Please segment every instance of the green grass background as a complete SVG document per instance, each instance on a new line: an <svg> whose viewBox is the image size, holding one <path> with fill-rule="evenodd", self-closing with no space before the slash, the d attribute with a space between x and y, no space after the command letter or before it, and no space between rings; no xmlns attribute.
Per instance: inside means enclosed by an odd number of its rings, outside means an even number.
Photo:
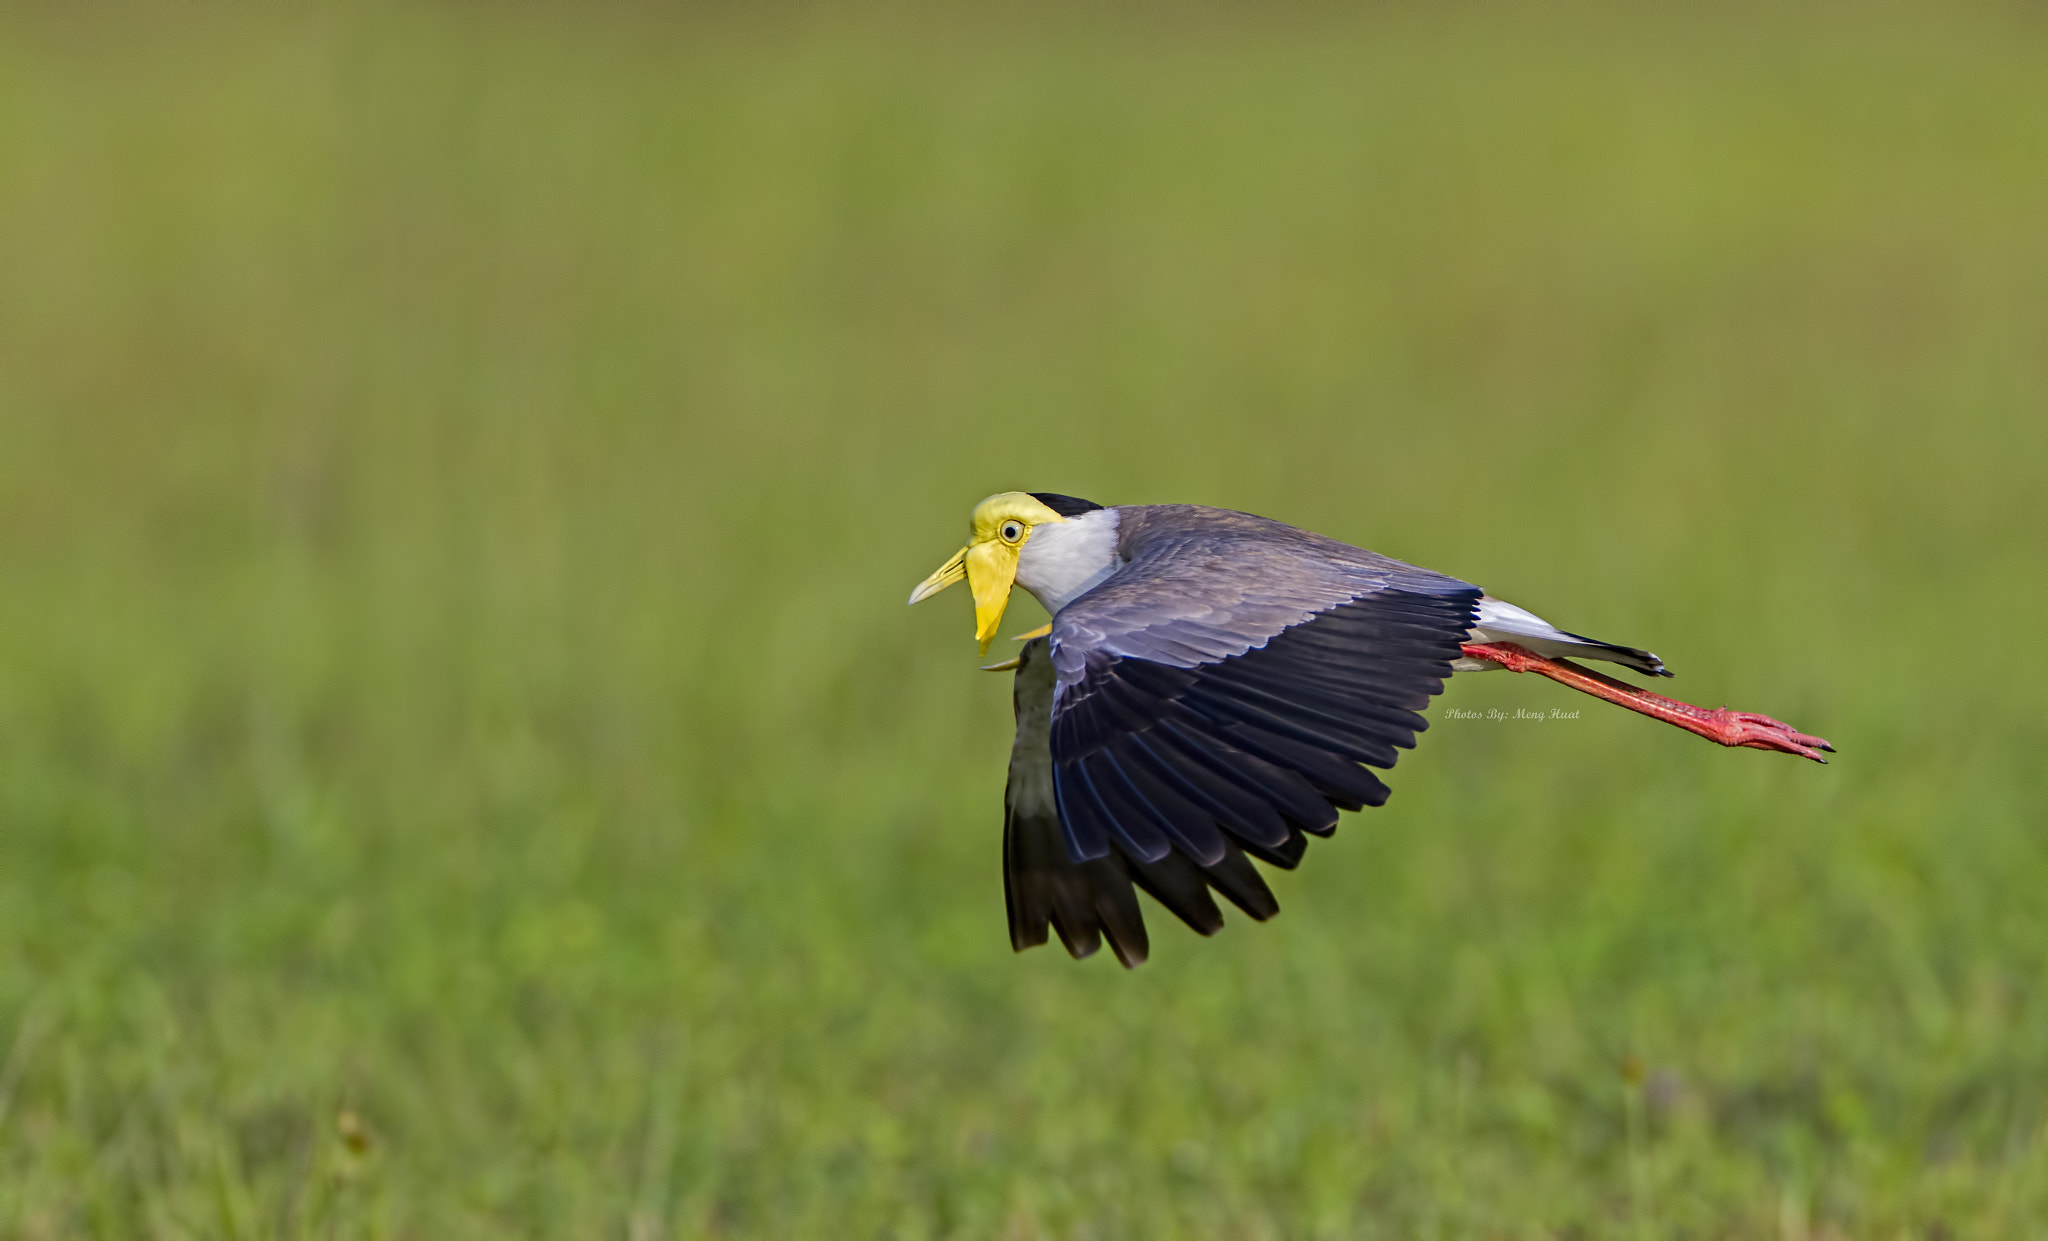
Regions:
<svg viewBox="0 0 2048 1241"><path fill-rule="evenodd" d="M14 10L0 21L0 1233L10 1237L2001 1238L2048 1235L2048 844L2043 616L2048 528L2048 24L2038 6L1034 8L802 10L448 5ZM998 861L1008 682L976 671L965 596L902 607L985 493L1015 488L1253 509L1471 579L1575 629L1658 650L1690 700L1772 712L1839 745L1832 767L1714 747L1526 676L1459 677L1440 705L1588 709L1541 725L1443 718L1393 776L1396 795L1274 880L1286 913L1201 942L1151 906L1156 958L1140 970L1007 950Z"/></svg>

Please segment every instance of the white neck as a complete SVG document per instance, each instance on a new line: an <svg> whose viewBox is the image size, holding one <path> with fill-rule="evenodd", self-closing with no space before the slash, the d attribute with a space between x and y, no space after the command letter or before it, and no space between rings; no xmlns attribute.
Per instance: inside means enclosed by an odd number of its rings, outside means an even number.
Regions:
<svg viewBox="0 0 2048 1241"><path fill-rule="evenodd" d="M1015 582L1030 592L1049 613L1055 613L1109 576L1121 563L1117 553L1118 516L1115 509L1098 509L1058 522L1035 525L1021 550Z"/></svg>

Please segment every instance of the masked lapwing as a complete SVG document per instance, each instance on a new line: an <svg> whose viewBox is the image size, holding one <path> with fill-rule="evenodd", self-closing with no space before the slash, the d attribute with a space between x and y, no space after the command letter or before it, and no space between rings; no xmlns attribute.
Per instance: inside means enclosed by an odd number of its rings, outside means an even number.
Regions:
<svg viewBox="0 0 2048 1241"><path fill-rule="evenodd" d="M1149 947L1134 884L1205 936L1223 924L1211 887L1256 920L1271 917L1279 906L1250 859L1291 870L1306 852L1305 834L1329 836L1341 811L1384 804L1390 790L1370 768L1389 769L1428 724L1419 713L1455 670L1530 671L1726 745L1775 750L1822 762L1830 744L1763 715L1693 707L1584 667L1571 658L1605 661L1651 676L1670 676L1655 654L1566 632L1461 580L1255 515L1193 505L1104 506L1060 494L1010 492L990 496L973 510L970 542L912 592L913 605L966 578L975 600L977 638L986 654L1015 585L1029 591L1052 616L1000 670L1014 667L1016 728L1005 800L1004 874L1012 945L1019 950L1045 943L1049 926L1077 959L1095 951L1104 937L1126 967L1144 961Z"/></svg>

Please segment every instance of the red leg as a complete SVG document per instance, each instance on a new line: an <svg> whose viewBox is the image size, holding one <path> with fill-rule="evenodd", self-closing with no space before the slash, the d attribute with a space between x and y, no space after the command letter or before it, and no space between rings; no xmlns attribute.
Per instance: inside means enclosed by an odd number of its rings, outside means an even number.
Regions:
<svg viewBox="0 0 2048 1241"><path fill-rule="evenodd" d="M1781 751L1826 763L1821 751L1834 752L1826 740L1800 733L1771 717L1722 709L1711 711L1662 696L1592 670L1568 660L1544 657L1513 643L1465 644L1462 649L1465 657L1495 662L1514 672L1534 672L1594 696L1685 729L1720 744Z"/></svg>

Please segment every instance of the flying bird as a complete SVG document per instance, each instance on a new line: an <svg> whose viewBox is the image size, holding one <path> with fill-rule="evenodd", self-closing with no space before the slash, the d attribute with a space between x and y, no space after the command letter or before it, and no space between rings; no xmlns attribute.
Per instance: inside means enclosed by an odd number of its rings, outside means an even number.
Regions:
<svg viewBox="0 0 2048 1241"><path fill-rule="evenodd" d="M1307 835L1330 836L1340 811L1384 804L1390 790L1369 768L1390 769L1428 723L1419 713L1454 671L1530 671L1726 745L1781 751L1824 763L1833 746L1764 715L1693 707L1582 666L1571 657L1614 663L1648 676L1671 676L1654 653L1569 633L1464 581L1252 514L1192 505L1104 506L1061 494L1009 492L988 497L973 510L970 542L911 592L913 605L965 579L974 597L977 639L985 656L1016 585L1025 588L1053 617L993 672L1014 668L1016 729L1005 797L1004 872L1011 941L1017 951L1046 943L1049 926L1076 959L1093 954L1104 938L1127 968L1143 962L1150 948L1133 887L1142 888L1198 933L1212 935L1223 923L1212 889L1257 921L1274 916L1279 906L1251 859L1292 870L1304 856Z"/></svg>

